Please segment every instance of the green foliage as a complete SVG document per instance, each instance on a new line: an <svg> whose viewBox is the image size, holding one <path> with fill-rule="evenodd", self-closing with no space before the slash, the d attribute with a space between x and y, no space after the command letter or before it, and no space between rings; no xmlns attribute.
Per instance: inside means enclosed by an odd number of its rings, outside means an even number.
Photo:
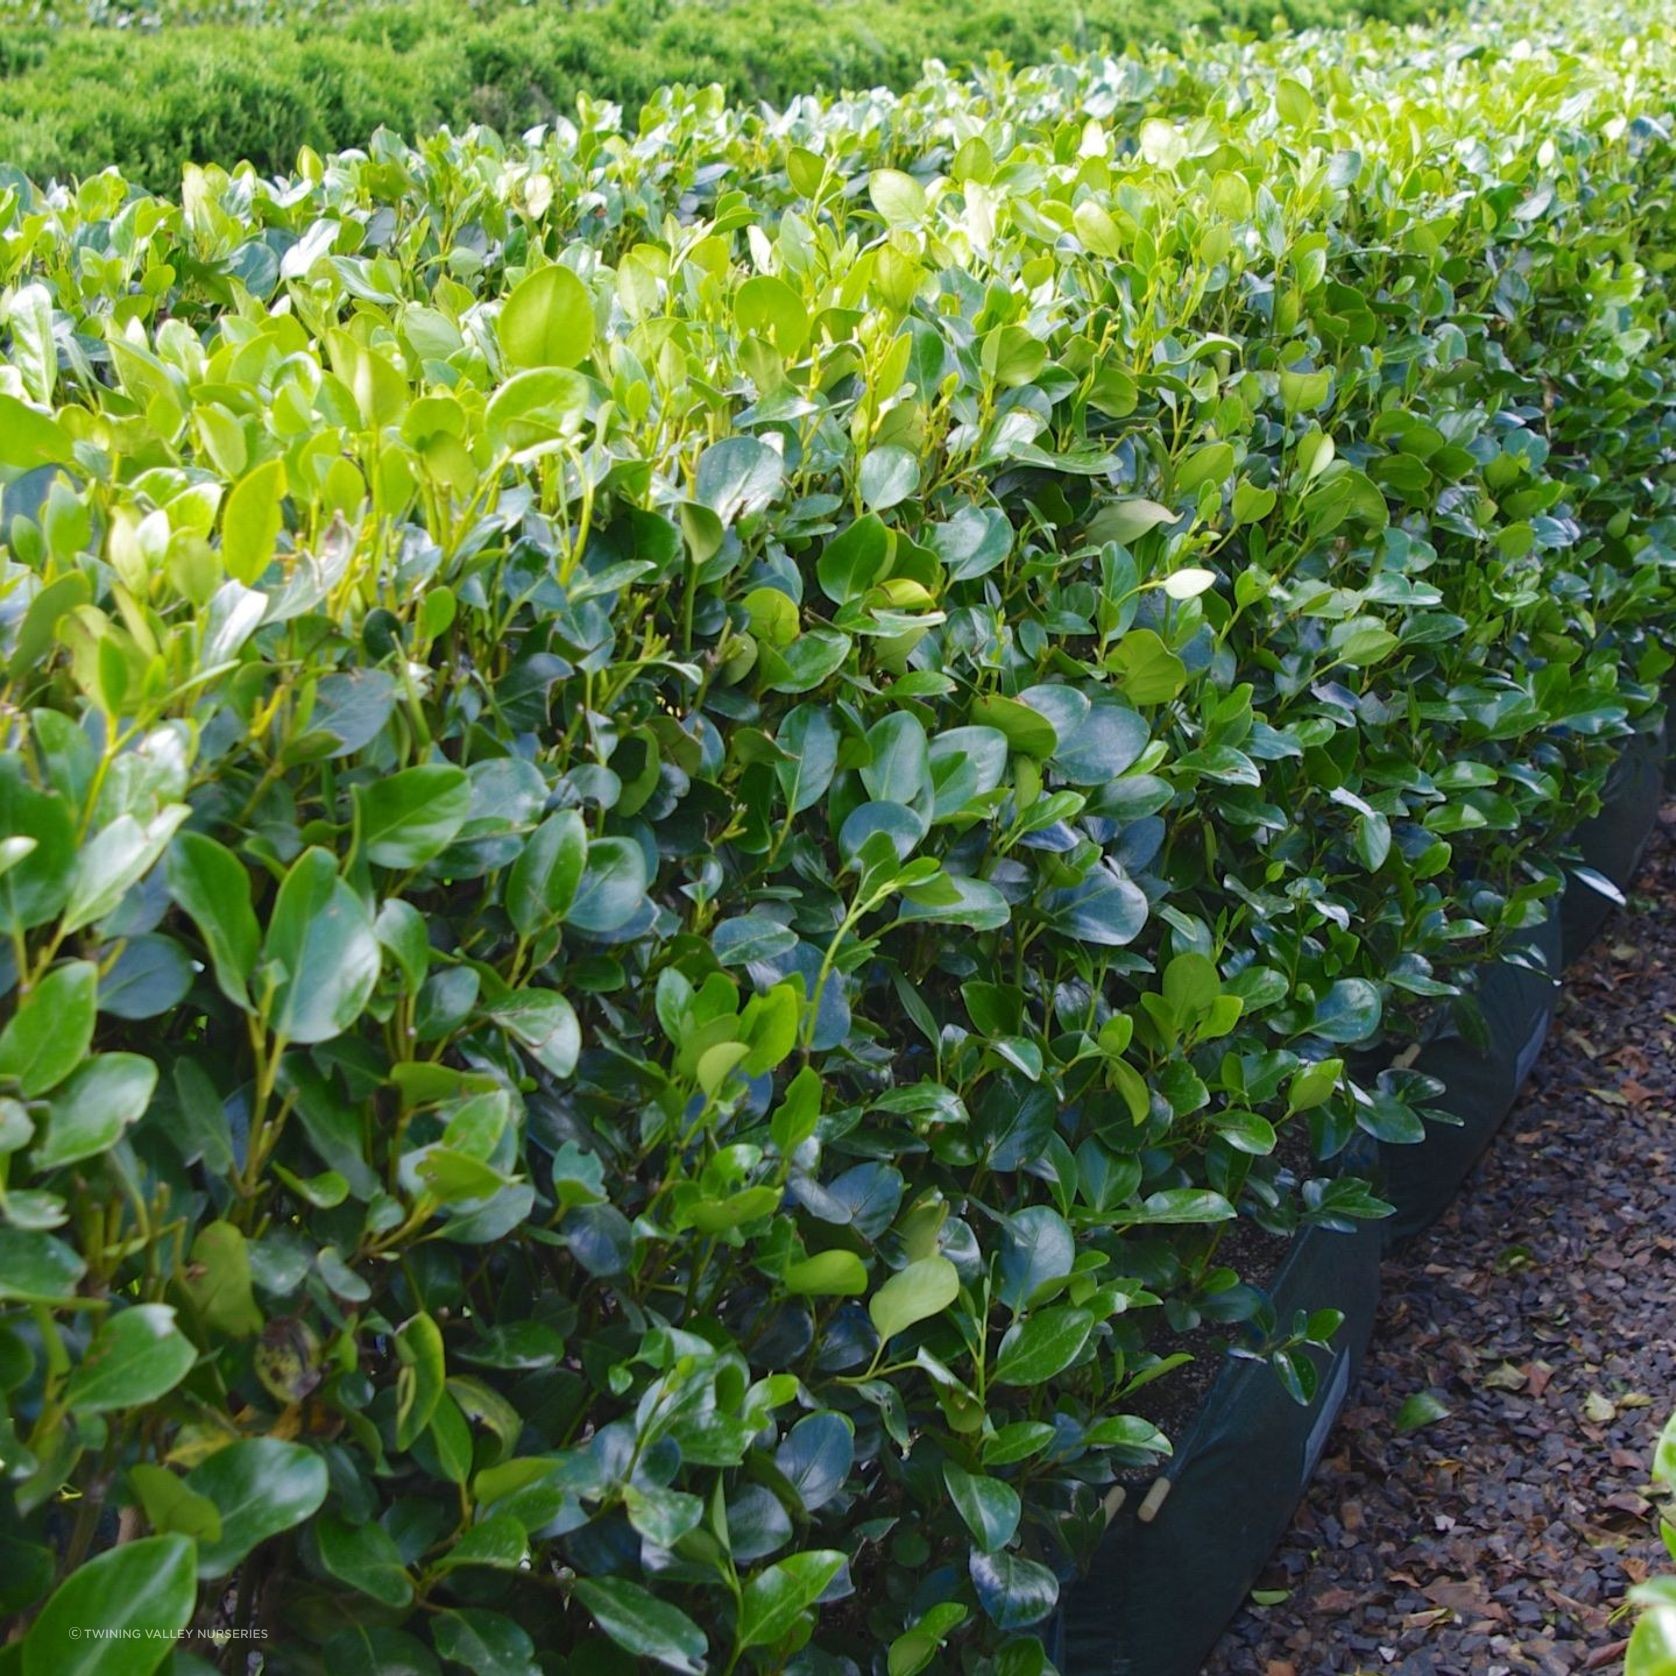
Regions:
<svg viewBox="0 0 1676 1676"><path fill-rule="evenodd" d="M1625 1650L1624 1676L1671 1676L1676 1670L1676 1578L1662 1574L1632 1588L1628 1599L1640 1611ZM1651 1482L1667 1497L1676 1490L1676 1417L1666 1421L1651 1461ZM1676 1524L1661 1515L1659 1532L1667 1552L1676 1560Z"/></svg>
<svg viewBox="0 0 1676 1676"><path fill-rule="evenodd" d="M1470 1031L1472 970L1545 911L1619 742L1656 706L1671 659L1671 25L1603 10L1568 28L1509 9L1438 35L1374 30L923 84L778 115L670 93L632 134L608 108L512 148L483 131L304 162L294 179L191 168L177 202L104 177L0 195L0 961L0 1451L13 1668L157 1669L184 1621L267 1627L274 1670L1038 1671L1057 1591L1099 1538L1112 1478L1168 1447L1136 1407L1192 1328L1212 1326L1307 1401L1333 1312L1277 1314L1227 1256L1229 1226L1342 1228L1382 1207L1342 1162L1356 1137L1413 1138L1436 1086L1385 1063L1449 1008ZM160 1638L69 1646L78 1622L132 1624Z"/></svg>
<svg viewBox="0 0 1676 1676"><path fill-rule="evenodd" d="M97 0L53 6L0 0L0 158L36 178L78 176L114 165L135 182L171 190L187 162L252 162L265 173L291 168L304 145L322 152L362 144L382 124L410 136L481 121L510 134L554 119L586 95L637 110L669 84L718 85L729 98L786 103L820 89L911 86L928 57L962 68L1000 58L1033 64L1066 47L1081 51L1183 41L1195 29L1269 30L1277 18L1296 26L1336 22L1343 10L1332 0L1095 0L1069 9L1046 0L994 0L951 6L932 0L827 0L792 8L769 0L601 0L584 5L501 0L339 0L170 0L134 7ZM1378 0L1359 9L1386 18L1421 15L1420 0Z"/></svg>

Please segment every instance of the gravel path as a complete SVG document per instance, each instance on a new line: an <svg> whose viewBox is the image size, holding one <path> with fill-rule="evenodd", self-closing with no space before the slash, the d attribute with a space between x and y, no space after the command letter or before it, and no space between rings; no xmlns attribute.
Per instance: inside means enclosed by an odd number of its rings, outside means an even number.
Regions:
<svg viewBox="0 0 1676 1676"><path fill-rule="evenodd" d="M1257 1588L1288 1593L1276 1605L1247 1604L1205 1668L1206 1676L1489 1676L1533 1672L1554 1676L1619 1667L1626 1622L1612 1618L1628 1586L1662 1564L1656 1514L1645 1496L1647 1458L1676 1390L1676 809L1667 805L1627 911L1619 911L1568 977L1554 1031L1521 1102L1445 1219L1386 1261L1380 1318L1364 1369L1306 1502ZM1425 1392L1440 1400L1449 1414L1403 1434L1394 1424L1405 1400Z"/></svg>

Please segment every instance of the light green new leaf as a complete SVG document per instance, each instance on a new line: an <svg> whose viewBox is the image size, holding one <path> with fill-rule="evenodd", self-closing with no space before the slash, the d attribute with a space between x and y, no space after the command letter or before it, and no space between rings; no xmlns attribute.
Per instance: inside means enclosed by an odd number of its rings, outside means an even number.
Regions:
<svg viewBox="0 0 1676 1676"><path fill-rule="evenodd" d="M1165 703L1175 698L1186 684L1187 670L1182 659L1169 650L1158 634L1151 629L1137 628L1128 631L1109 655L1107 663L1116 675L1127 697L1139 707Z"/></svg>
<svg viewBox="0 0 1676 1676"><path fill-rule="evenodd" d="M772 275L755 275L740 285L734 304L735 317L743 332L769 336L781 356L789 359L795 357L808 339L810 326L808 313L800 296L785 280Z"/></svg>
<svg viewBox="0 0 1676 1676"><path fill-rule="evenodd" d="M1149 499L1137 498L1114 502L1100 510L1089 523L1089 537L1096 542L1113 542L1126 547L1158 526L1174 522L1178 515L1169 508Z"/></svg>
<svg viewBox="0 0 1676 1676"><path fill-rule="evenodd" d="M938 1315L952 1304L959 1294L959 1275L952 1262L939 1254L911 1263L888 1279L874 1294L868 1303L869 1315L881 1339L885 1341L921 1321Z"/></svg>
<svg viewBox="0 0 1676 1676"><path fill-rule="evenodd" d="M587 356L593 344L595 325L591 298L581 279L568 268L556 264L531 272L513 290L502 307L498 329L503 354L509 366L525 369L574 367Z"/></svg>
<svg viewBox="0 0 1676 1676"><path fill-rule="evenodd" d="M867 1291L867 1269L860 1257L849 1251L832 1250L789 1264L783 1278L788 1291L798 1296L861 1296Z"/></svg>
<svg viewBox="0 0 1676 1676"><path fill-rule="evenodd" d="M250 587L256 583L270 564L283 523L282 503L288 488L284 462L274 458L257 466L236 483L226 500L223 515L222 560L227 572L233 579Z"/></svg>
<svg viewBox="0 0 1676 1676"><path fill-rule="evenodd" d="M249 1248L245 1235L230 1222L219 1220L202 1225L192 1243L190 1264L182 1283L204 1328L235 1338L246 1338L262 1329L264 1317L254 1298Z"/></svg>
<svg viewBox="0 0 1676 1676"><path fill-rule="evenodd" d="M429 1314L421 1312L406 1322L395 1336L395 1346L401 1365L397 1383L396 1448L400 1451L408 1450L429 1425L446 1386L446 1357L440 1328Z"/></svg>
<svg viewBox="0 0 1676 1676"><path fill-rule="evenodd" d="M886 168L873 171L869 178L869 194L875 209L891 227L909 227L921 221L927 213L928 203L924 188L909 175L899 170Z"/></svg>
<svg viewBox="0 0 1676 1676"><path fill-rule="evenodd" d="M175 1533L199 1541L213 1541L219 1537L221 1526L219 1511L212 1502L188 1488L183 1477L166 1467L151 1462L137 1462L128 1469L128 1479L154 1532L161 1534Z"/></svg>

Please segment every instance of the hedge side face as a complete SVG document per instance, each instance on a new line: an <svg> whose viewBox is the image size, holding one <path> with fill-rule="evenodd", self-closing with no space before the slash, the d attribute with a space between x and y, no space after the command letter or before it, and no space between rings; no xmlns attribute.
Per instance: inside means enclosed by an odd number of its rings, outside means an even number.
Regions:
<svg viewBox="0 0 1676 1676"><path fill-rule="evenodd" d="M771 115L670 95L632 132L603 106L515 148L482 132L317 159L280 182L193 168L170 200L111 176L0 195L0 649L6 658L0 763L0 1465L7 1508L0 1601L33 1624L0 1670L56 1671L78 1625L256 1629L276 1670L361 1671L1043 1669L1037 1630L1100 1532L1110 1475L1168 1447L1132 1407L1184 1328L1220 1323L1307 1399L1331 1314L1280 1320L1218 1255L1230 1222L1345 1227L1382 1206L1333 1162L1356 1134L1417 1139L1434 1086L1400 1071L1359 1086L1347 1051L1405 1044L1440 1006L1471 1020L1470 969L1547 911L1564 843L1671 663L1672 29L1596 6L1568 34L1517 8L1435 36L1376 30L961 80ZM199 1667L137 1638L112 1671Z"/></svg>

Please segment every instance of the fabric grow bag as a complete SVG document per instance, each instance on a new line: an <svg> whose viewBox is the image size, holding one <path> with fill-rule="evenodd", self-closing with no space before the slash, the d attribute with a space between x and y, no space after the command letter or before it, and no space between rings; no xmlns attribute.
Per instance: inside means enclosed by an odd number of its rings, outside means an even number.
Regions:
<svg viewBox="0 0 1676 1676"><path fill-rule="evenodd" d="M1268 1288L1281 1321L1299 1309L1337 1308L1345 1315L1309 1407L1294 1403L1267 1364L1228 1358L1159 1478L1127 1491L1085 1577L1070 1588L1049 1642L1064 1676L1195 1676L1222 1631L1241 1605L1296 1510L1361 1363L1378 1303L1381 1242L1376 1223L1347 1234L1308 1229L1299 1235Z"/></svg>
<svg viewBox="0 0 1676 1676"><path fill-rule="evenodd" d="M1633 736L1614 765L1604 792L1601 812L1575 829L1571 840L1580 853L1583 865L1602 875L1622 894L1631 882L1657 818L1663 794L1668 750L1666 726L1662 719L1656 731ZM1575 960L1597 935L1614 904L1610 897L1573 873L1568 873L1561 911L1565 963Z"/></svg>
<svg viewBox="0 0 1676 1676"><path fill-rule="evenodd" d="M1543 971L1499 961L1480 970L1476 992L1488 1032L1488 1045L1482 1052L1450 1026L1427 1040L1412 1058L1412 1068L1443 1083L1445 1092L1426 1103L1460 1120L1456 1124L1428 1123L1425 1140L1413 1144L1381 1144L1381 1192L1395 1210L1380 1226L1386 1244L1422 1231L1441 1215L1506 1118L1537 1059L1552 1021L1557 998L1562 944L1562 914L1553 912L1521 942L1532 956L1541 956Z"/></svg>

